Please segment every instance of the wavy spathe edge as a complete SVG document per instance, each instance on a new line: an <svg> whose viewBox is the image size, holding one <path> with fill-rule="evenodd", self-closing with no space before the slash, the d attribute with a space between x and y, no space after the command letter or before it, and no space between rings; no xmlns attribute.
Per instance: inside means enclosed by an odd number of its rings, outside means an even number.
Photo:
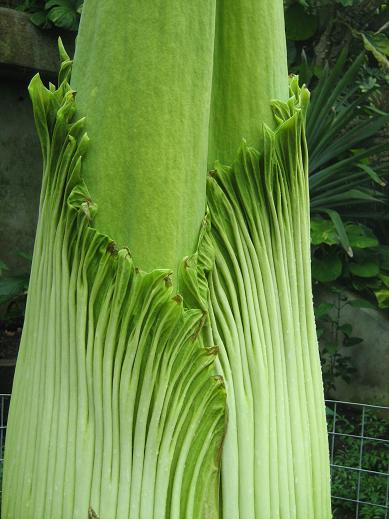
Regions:
<svg viewBox="0 0 389 519"><path fill-rule="evenodd" d="M60 42L61 67L58 87L45 88L37 74L29 86L44 162L40 208L26 316L9 417L5 459L4 490L2 508L4 518L53 516L81 518L92 512L101 517L153 516L164 517L217 517L220 455L225 426L225 391L223 381L215 372L216 348L205 348L201 332L206 308L185 308L182 297L174 292L170 270L156 270L146 273L135 266L128 249L119 249L111 238L92 228L97 209L82 178L82 160L89 142L85 129L85 118L77 118L76 93L70 88L71 61Z"/></svg>
<svg viewBox="0 0 389 519"><path fill-rule="evenodd" d="M76 93L70 88L71 61L60 43L61 65L58 90L52 84L47 90L37 76L31 82L30 91L44 159L44 172L39 218L25 326L12 399L6 450L3 509L4 519L40 516L84 517L90 509L103 519L115 510L116 517L162 514L166 517L219 517L219 463L222 454L222 517L274 514L298 514L299 519L328 519L329 499L320 373L310 298L307 157L304 126L309 94L292 77L288 102L272 101L277 126L274 131L264 126L261 154L243 142L236 161L230 168L217 163L208 180L208 212L202 224L197 251L183 260L178 273L179 296L172 287L170 270L155 270L147 274L136 267L127 248L118 250L113 240L92 227L97 209L82 178L82 159L89 145L84 118L77 118ZM294 345L288 338L288 329L303 332L309 353L306 359L295 349L299 369L288 370L285 354ZM226 426L225 385L227 389L229 420L223 454L221 448ZM248 465L252 469L253 481L246 479ZM297 470L293 455L302 468ZM302 430L301 448L297 441Z"/></svg>
<svg viewBox="0 0 389 519"><path fill-rule="evenodd" d="M209 290L210 342L218 346L217 368L226 385L229 417L222 458L222 517L228 519L237 517L319 519L329 519L331 514L329 460L324 398L313 310L310 265L310 246L308 160L305 132L305 122L310 94L305 87L299 88L297 77L290 77L290 99L285 102L273 101L272 106L277 125L274 131L265 125L259 152L243 140L233 166L225 166L217 162L208 179L207 198L212 224L208 247L212 247L215 260L214 268L206 272Z"/></svg>

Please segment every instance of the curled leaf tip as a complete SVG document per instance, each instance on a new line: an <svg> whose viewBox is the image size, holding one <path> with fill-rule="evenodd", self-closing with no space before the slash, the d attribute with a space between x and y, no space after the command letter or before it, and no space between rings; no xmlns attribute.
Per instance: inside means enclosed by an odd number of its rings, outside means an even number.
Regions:
<svg viewBox="0 0 389 519"><path fill-rule="evenodd" d="M172 285L172 272L168 272L170 273L168 275L164 277L165 286L168 288L170 288Z"/></svg>
<svg viewBox="0 0 389 519"><path fill-rule="evenodd" d="M183 302L183 298L180 294L176 294L172 299L178 304L182 304Z"/></svg>
<svg viewBox="0 0 389 519"><path fill-rule="evenodd" d="M117 244L113 241L112 241L108 244L107 248L107 252L111 254L112 256L116 256L118 253L118 249L119 251Z"/></svg>
<svg viewBox="0 0 389 519"><path fill-rule="evenodd" d="M124 250L126 252L126 256L130 258L132 258L132 255L130 249L126 246L121 250Z"/></svg>

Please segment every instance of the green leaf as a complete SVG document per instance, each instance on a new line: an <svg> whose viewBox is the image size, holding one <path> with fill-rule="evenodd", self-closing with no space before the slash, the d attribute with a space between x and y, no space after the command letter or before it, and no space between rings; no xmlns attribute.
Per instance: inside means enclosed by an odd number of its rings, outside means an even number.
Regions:
<svg viewBox="0 0 389 519"><path fill-rule="evenodd" d="M36 12L30 16L30 21L35 25L38 27L44 28L48 28L49 27L47 14L45 11L41 10Z"/></svg>
<svg viewBox="0 0 389 519"><path fill-rule="evenodd" d="M345 193L345 199L348 200L356 200L361 201L361 200L373 202L377 202L381 201L377 197L372 195L367 189L351 189Z"/></svg>
<svg viewBox="0 0 389 519"><path fill-rule="evenodd" d="M333 409L329 408L331 407L326 406L326 415L329 416L334 416L334 412Z"/></svg>
<svg viewBox="0 0 389 519"><path fill-rule="evenodd" d="M386 274L382 272L379 275L380 280L384 283L385 286L389 288L389 275Z"/></svg>
<svg viewBox="0 0 389 519"><path fill-rule="evenodd" d="M344 325L339 326L339 330L345 335L349 337L352 332L352 325L348 323L342 324Z"/></svg>
<svg viewBox="0 0 389 519"><path fill-rule="evenodd" d="M325 344L325 349L328 353L333 354L337 352L338 348L338 344L335 342L329 342Z"/></svg>
<svg viewBox="0 0 389 519"><path fill-rule="evenodd" d="M379 64L385 68L389 68L389 61L387 58L389 55L389 40L384 33L376 33L378 34L368 32L364 33L358 33L361 35L365 48L374 55Z"/></svg>
<svg viewBox="0 0 389 519"><path fill-rule="evenodd" d="M73 29L76 22L76 13L68 8L66 7L53 7L49 12L47 16L49 20L53 22L53 24L59 27L66 29Z"/></svg>
<svg viewBox="0 0 389 519"><path fill-rule="evenodd" d="M385 288L386 289L379 290L374 292L377 300L378 305L380 309L385 309L389 308L389 289Z"/></svg>
<svg viewBox="0 0 389 519"><path fill-rule="evenodd" d="M314 311L316 319L319 319L324 316L328 314L330 310L334 307L334 304L332 304L323 302L318 305L318 306L314 308Z"/></svg>
<svg viewBox="0 0 389 519"><path fill-rule="evenodd" d="M335 252L334 254L327 254L321 258L313 257L312 262L312 275L314 279L322 283L334 281L339 278L342 272L342 262Z"/></svg>
<svg viewBox="0 0 389 519"><path fill-rule="evenodd" d="M382 187L384 187L386 184L372 168L366 164L361 163L356 165L358 166L358 167L367 173L372 180L376 183Z"/></svg>
<svg viewBox="0 0 389 519"><path fill-rule="evenodd" d="M318 25L318 21L316 16L308 14L300 4L293 4L286 10L285 15L286 35L287 39L295 41L303 41L309 39L316 33Z"/></svg>
<svg viewBox="0 0 389 519"><path fill-rule="evenodd" d="M376 261L367 259L360 262L353 262L349 264L349 268L352 274L356 276L364 278L368 278L373 277L378 275L380 270L378 265Z"/></svg>
<svg viewBox="0 0 389 519"><path fill-rule="evenodd" d="M348 235L346 231L345 226L342 219L337 211L330 209L326 209L325 211L329 216L334 225L341 244L344 249L348 255L348 256L353 257L353 252L350 243Z"/></svg>
<svg viewBox="0 0 389 519"><path fill-rule="evenodd" d="M326 220L322 218L316 217L311 218L311 241L313 245L322 245L320 244L334 245L339 243L339 238L337 233L335 227L334 223L330 220Z"/></svg>
<svg viewBox="0 0 389 519"><path fill-rule="evenodd" d="M355 337L348 337L346 336L343 341L343 346L349 347L357 345L363 342L364 340L363 338Z"/></svg>
<svg viewBox="0 0 389 519"><path fill-rule="evenodd" d="M324 329L320 328L317 328L316 332L317 336L318 341L322 336L324 332Z"/></svg>
<svg viewBox="0 0 389 519"><path fill-rule="evenodd" d="M375 247L379 245L379 242L372 230L365 226L361 224L352 223L348 223L346 226L346 230L349 240L351 247L361 249Z"/></svg>
<svg viewBox="0 0 389 519"><path fill-rule="evenodd" d="M13 276L11 277L4 277L0 279L0 304L6 304L17 296L25 292L27 287L28 277L26 281L26 276Z"/></svg>

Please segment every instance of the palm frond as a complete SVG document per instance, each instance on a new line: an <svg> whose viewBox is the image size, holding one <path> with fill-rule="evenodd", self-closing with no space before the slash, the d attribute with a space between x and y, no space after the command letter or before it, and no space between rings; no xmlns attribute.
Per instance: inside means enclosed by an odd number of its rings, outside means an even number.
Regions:
<svg viewBox="0 0 389 519"><path fill-rule="evenodd" d="M327 66L313 91L311 104L307 119L307 141L310 154L309 179L310 185L311 209L313 213L326 213L332 219L328 211L335 210L339 217L348 218L360 216L366 219L389 218L389 198L384 189L386 183L385 178L389 177L389 167L379 161L382 154L389 152L389 141L380 141L379 137L383 129L389 122L389 114L368 106L368 93L358 91L357 78L366 56L362 52L351 65L347 65L347 52L345 48L332 69Z"/></svg>

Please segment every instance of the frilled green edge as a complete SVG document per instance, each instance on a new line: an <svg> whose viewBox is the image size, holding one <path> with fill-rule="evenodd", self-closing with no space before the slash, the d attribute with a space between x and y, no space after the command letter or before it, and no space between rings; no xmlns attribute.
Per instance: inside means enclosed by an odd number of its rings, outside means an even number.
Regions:
<svg viewBox="0 0 389 519"><path fill-rule="evenodd" d="M184 298L172 295L169 272L159 270L146 274L135 269L127 249L117 251L111 239L96 232L90 224L96 209L80 176L81 158L88 144L83 120L72 122L75 110L74 96L67 82L71 64L63 50L59 88L46 90L36 77L30 86L45 162L40 215L25 328L16 376L7 440L3 508L3 518L84 517L90 507L104 519L111 517L218 517L218 461L225 423L222 379L213 376L216 347L220 350L216 367L226 382L229 418L222 459L221 517L226 518L328 519L330 515L329 471L323 395L311 297L307 160L304 126L309 92L299 88L295 78L290 81L290 101L272 103L277 125L275 132L265 127L262 154L243 144L232 168L217 165L208 180L209 215L205 218L197 252L183 261L179 274L179 286Z"/></svg>
<svg viewBox="0 0 389 519"><path fill-rule="evenodd" d="M207 195L212 226L207 248L214 247L215 265L208 275L210 323L209 340L219 348L218 369L226 383L228 412L229 416L222 458L222 519L252 518L259 519L327 519L331 518L329 462L324 399L312 301L307 147L305 136L305 120L309 99L308 90L298 87L298 78L290 79L290 99L286 102L273 101L272 106L277 125L275 130L264 127L263 150L260 154L243 142L233 167L216 166L209 176Z"/></svg>
<svg viewBox="0 0 389 519"><path fill-rule="evenodd" d="M225 388L220 376L215 375L216 348L205 348L201 332L206 318L205 305L197 309L184 308L182 297L174 294L169 271L157 270L145 274L135 267L127 249L118 250L110 238L95 231L92 223L96 208L81 177L81 164L88 145L84 119L76 119L75 94L68 85L72 63L61 46L62 65L59 76L59 88L45 88L37 75L29 86L44 159L44 170L39 219L23 336L16 371L7 433L2 511L2 519L84 519L97 516L101 519L128 518L218 518L220 453L225 427Z"/></svg>

